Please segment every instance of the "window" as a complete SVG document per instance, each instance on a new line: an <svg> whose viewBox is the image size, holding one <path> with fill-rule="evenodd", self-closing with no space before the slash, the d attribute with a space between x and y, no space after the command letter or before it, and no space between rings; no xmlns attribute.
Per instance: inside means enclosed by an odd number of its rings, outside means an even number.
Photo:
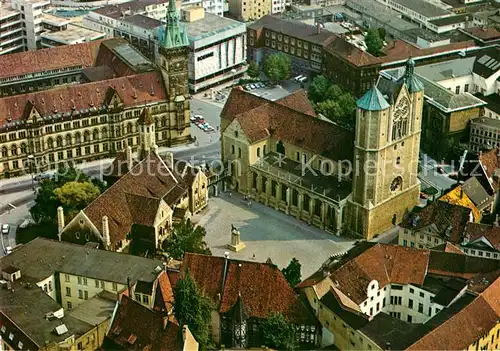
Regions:
<svg viewBox="0 0 500 351"><path fill-rule="evenodd" d="M82 277L78 277L77 280L78 278L78 284L81 285L82 285Z"/></svg>
<svg viewBox="0 0 500 351"><path fill-rule="evenodd" d="M386 299L384 296L382 303L382 304L383 309L386 305Z"/></svg>
<svg viewBox="0 0 500 351"><path fill-rule="evenodd" d="M84 291L84 299L87 300L88 300L88 291Z"/></svg>
<svg viewBox="0 0 500 351"><path fill-rule="evenodd" d="M403 246L409 246L407 245L407 241L405 238L403 241Z"/></svg>
<svg viewBox="0 0 500 351"><path fill-rule="evenodd" d="M1 331L3 333L7 332L6 331L6 327L3 325L2 324Z"/></svg>
<svg viewBox="0 0 500 351"><path fill-rule="evenodd" d="M105 289L105 282L103 281L101 281L101 289Z"/></svg>
<svg viewBox="0 0 500 351"><path fill-rule="evenodd" d="M464 92L468 92L469 90L469 84L465 84L464 88Z"/></svg>
<svg viewBox="0 0 500 351"><path fill-rule="evenodd" d="M68 301L67 303L67 307L68 309L72 309L72 302Z"/></svg>
<svg viewBox="0 0 500 351"><path fill-rule="evenodd" d="M24 343L20 342L18 344L18 349L22 350L23 346L23 344Z"/></svg>
<svg viewBox="0 0 500 351"><path fill-rule="evenodd" d="M242 157L242 153L241 148L238 148L238 157L241 158Z"/></svg>
<svg viewBox="0 0 500 351"><path fill-rule="evenodd" d="M403 286L399 285L392 285L392 289L395 290L403 290Z"/></svg>
<svg viewBox="0 0 500 351"><path fill-rule="evenodd" d="M143 295L143 303L145 304L149 304L149 296L145 295Z"/></svg>
<svg viewBox="0 0 500 351"><path fill-rule="evenodd" d="M408 303L408 307L411 309L413 309L413 300L411 299L409 299Z"/></svg>
<svg viewBox="0 0 500 351"><path fill-rule="evenodd" d="M113 291L117 291L118 290L117 283L113 283L112 285L112 289Z"/></svg>
<svg viewBox="0 0 500 351"><path fill-rule="evenodd" d="M234 154L235 154L235 146L233 145L231 145L231 153Z"/></svg>
<svg viewBox="0 0 500 351"><path fill-rule="evenodd" d="M414 289L413 288L409 288L409 291L412 295L414 293Z"/></svg>
<svg viewBox="0 0 500 351"><path fill-rule="evenodd" d="M66 287L66 296L71 297L71 288L70 287Z"/></svg>
<svg viewBox="0 0 500 351"><path fill-rule="evenodd" d="M460 86L456 86L455 93L458 94L460 93Z"/></svg>
<svg viewBox="0 0 500 351"><path fill-rule="evenodd" d="M139 302L141 301L141 297L140 294L136 293L135 296L135 300Z"/></svg>
<svg viewBox="0 0 500 351"><path fill-rule="evenodd" d="M48 284L48 289L50 293L52 290L52 281L49 281Z"/></svg>
<svg viewBox="0 0 500 351"><path fill-rule="evenodd" d="M83 291L82 290L78 290L78 297L79 299L83 299Z"/></svg>
<svg viewBox="0 0 500 351"><path fill-rule="evenodd" d="M258 147L256 151L257 153L257 157L260 157L260 147Z"/></svg>
<svg viewBox="0 0 500 351"><path fill-rule="evenodd" d="M420 297L424 298L425 296L423 292L420 292L419 295Z"/></svg>
<svg viewBox="0 0 500 351"><path fill-rule="evenodd" d="M12 340L13 340L14 336L14 334L12 333L9 334L9 339Z"/></svg>
<svg viewBox="0 0 500 351"><path fill-rule="evenodd" d="M423 313L423 304L421 303L419 303L418 310L419 313Z"/></svg>
<svg viewBox="0 0 500 351"><path fill-rule="evenodd" d="M407 321L410 323L412 323L412 316L410 315L407 316Z"/></svg>
<svg viewBox="0 0 500 351"><path fill-rule="evenodd" d="M65 282L70 282L70 275L69 274L65 274Z"/></svg>
<svg viewBox="0 0 500 351"><path fill-rule="evenodd" d="M430 306L428 309L428 316L431 316L432 314L432 309Z"/></svg>
<svg viewBox="0 0 500 351"><path fill-rule="evenodd" d="M98 288L99 288L99 280L95 280L95 287Z"/></svg>
<svg viewBox="0 0 500 351"><path fill-rule="evenodd" d="M85 285L86 287L87 283L87 279L85 276L83 279L83 285Z"/></svg>

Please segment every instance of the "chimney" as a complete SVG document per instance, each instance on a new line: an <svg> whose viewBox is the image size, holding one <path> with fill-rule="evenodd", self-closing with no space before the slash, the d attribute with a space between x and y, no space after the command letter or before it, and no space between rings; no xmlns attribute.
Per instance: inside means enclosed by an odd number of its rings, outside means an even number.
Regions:
<svg viewBox="0 0 500 351"><path fill-rule="evenodd" d="M229 259L229 252L227 251L225 251L224 256L225 257L224 268L223 274L222 281L221 291L224 291L226 276L227 271L228 267Z"/></svg>
<svg viewBox="0 0 500 351"><path fill-rule="evenodd" d="M127 162L128 170L130 171L132 169L133 165L133 155L131 146L127 146L126 153Z"/></svg>
<svg viewBox="0 0 500 351"><path fill-rule="evenodd" d="M109 229L109 225L108 218L107 216L103 216L102 219L102 233L104 240L104 244L107 250L108 249L109 249L111 245Z"/></svg>
<svg viewBox="0 0 500 351"><path fill-rule="evenodd" d="M127 284L128 292L128 296L133 299L132 292L131 281L130 277L127 277Z"/></svg>
<svg viewBox="0 0 500 351"><path fill-rule="evenodd" d="M320 34L321 32L321 24L319 23L316 24L317 34Z"/></svg>
<svg viewBox="0 0 500 351"><path fill-rule="evenodd" d="M61 233L63 230L65 226L64 210L63 210L62 206L59 206L57 209L58 228L58 233Z"/></svg>
<svg viewBox="0 0 500 351"><path fill-rule="evenodd" d="M495 219L494 226L498 227L499 225L499 214L496 214Z"/></svg>
<svg viewBox="0 0 500 351"><path fill-rule="evenodd" d="M167 152L165 156L168 167L172 169L174 168L173 155L173 153L171 152Z"/></svg>

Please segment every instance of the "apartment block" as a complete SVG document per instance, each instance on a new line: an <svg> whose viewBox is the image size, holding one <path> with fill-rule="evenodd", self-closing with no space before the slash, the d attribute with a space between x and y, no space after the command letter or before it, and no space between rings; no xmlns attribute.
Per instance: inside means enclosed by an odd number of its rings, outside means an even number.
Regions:
<svg viewBox="0 0 500 351"><path fill-rule="evenodd" d="M24 46L23 35L23 22L21 12L11 8L10 3L2 2L0 4L0 55L21 51L23 51Z"/></svg>
<svg viewBox="0 0 500 351"><path fill-rule="evenodd" d="M240 21L246 22L251 21L255 21L267 15L272 13L273 7L273 0L228 0L229 8L229 12L232 16Z"/></svg>

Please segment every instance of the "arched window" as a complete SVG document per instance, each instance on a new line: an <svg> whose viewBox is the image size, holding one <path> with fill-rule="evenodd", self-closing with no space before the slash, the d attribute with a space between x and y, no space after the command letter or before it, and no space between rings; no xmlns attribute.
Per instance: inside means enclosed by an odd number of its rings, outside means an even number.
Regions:
<svg viewBox="0 0 500 351"><path fill-rule="evenodd" d="M85 131L84 134L84 142L86 142L90 141L90 133L89 131Z"/></svg>
<svg viewBox="0 0 500 351"><path fill-rule="evenodd" d="M72 145L72 136L69 134L67 134L65 138L65 141L67 146Z"/></svg>
<svg viewBox="0 0 500 351"><path fill-rule="evenodd" d="M404 97L397 104L394 110L393 120L392 125L392 141L397 140L407 135L408 129L409 104L408 98Z"/></svg>
<svg viewBox="0 0 500 351"><path fill-rule="evenodd" d="M235 146L233 145L231 145L231 150L232 154L235 154Z"/></svg>
<svg viewBox="0 0 500 351"><path fill-rule="evenodd" d="M302 155L302 161L305 165L307 162L307 155L308 154L304 153Z"/></svg>
<svg viewBox="0 0 500 351"><path fill-rule="evenodd" d="M102 138L106 138L104 139L108 138L108 133L107 128L103 127L105 128L103 128L101 134L102 132Z"/></svg>
<svg viewBox="0 0 500 351"><path fill-rule="evenodd" d="M24 143L22 143L21 146L21 154L27 154L27 145Z"/></svg>
<svg viewBox="0 0 500 351"><path fill-rule="evenodd" d="M52 138L48 138L47 143L49 149L52 149L54 146L54 142Z"/></svg>
<svg viewBox="0 0 500 351"><path fill-rule="evenodd" d="M82 141L81 137L81 133L79 132L78 131L75 135L75 142L76 144L80 144Z"/></svg>
<svg viewBox="0 0 500 351"><path fill-rule="evenodd" d="M11 155L17 155L17 145L12 145L11 148Z"/></svg>
<svg viewBox="0 0 500 351"><path fill-rule="evenodd" d="M165 116L162 120L162 124L161 122L162 127L166 127L167 125L167 120Z"/></svg>
<svg viewBox="0 0 500 351"><path fill-rule="evenodd" d="M391 183L390 188L391 191L401 190L402 188L402 186L403 180L401 176L397 176Z"/></svg>
<svg viewBox="0 0 500 351"><path fill-rule="evenodd" d="M276 146L276 152L281 153L279 154L285 155L285 149L284 145L282 141L279 141Z"/></svg>
<svg viewBox="0 0 500 351"><path fill-rule="evenodd" d="M98 140L99 138L99 132L96 128L93 132L93 140Z"/></svg>
<svg viewBox="0 0 500 351"><path fill-rule="evenodd" d="M397 157L396 161L396 165L399 165L401 161L401 157Z"/></svg>
<svg viewBox="0 0 500 351"><path fill-rule="evenodd" d="M242 155L242 151L241 148L238 148L238 156L240 159Z"/></svg>
<svg viewBox="0 0 500 351"><path fill-rule="evenodd" d="M260 157L260 147L258 147L256 151L257 157Z"/></svg>
<svg viewBox="0 0 500 351"><path fill-rule="evenodd" d="M127 125L127 133L130 134L133 132L133 127L131 123L130 123L128 124Z"/></svg>
<svg viewBox="0 0 500 351"><path fill-rule="evenodd" d="M264 145L263 148L263 153L265 156L266 152L266 145Z"/></svg>
<svg viewBox="0 0 500 351"><path fill-rule="evenodd" d="M56 143L57 147L62 147L63 145L63 140L61 136L58 136L56 139ZM71 139L71 136L70 137Z"/></svg>
<svg viewBox="0 0 500 351"><path fill-rule="evenodd" d="M2 157L6 157L4 158L8 157L8 151L7 147L3 146L5 147L2 147Z"/></svg>

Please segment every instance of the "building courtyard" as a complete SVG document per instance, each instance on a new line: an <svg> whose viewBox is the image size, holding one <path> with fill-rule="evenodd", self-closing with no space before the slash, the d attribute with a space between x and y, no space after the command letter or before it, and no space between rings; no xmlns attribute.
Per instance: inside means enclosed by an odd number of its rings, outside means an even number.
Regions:
<svg viewBox="0 0 500 351"><path fill-rule="evenodd" d="M214 256L222 256L228 250L231 258L264 262L269 258L280 268L285 267L293 257L297 258L302 265L302 278L306 277L313 273L326 260L331 256L347 251L353 246L354 241L349 238L338 237L323 231L293 217L259 203L252 202L250 207L241 195L232 193L231 197L227 192L210 199L208 208L203 212L193 217L193 221L206 228L206 240ZM232 224L240 231L242 241L247 247L237 252L230 251L226 245L230 243Z"/></svg>

